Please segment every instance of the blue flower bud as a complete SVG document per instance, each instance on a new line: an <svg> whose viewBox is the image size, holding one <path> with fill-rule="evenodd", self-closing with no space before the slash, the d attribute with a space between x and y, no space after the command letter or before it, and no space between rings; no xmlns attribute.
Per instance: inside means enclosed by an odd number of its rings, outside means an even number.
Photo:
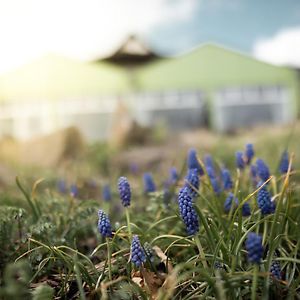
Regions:
<svg viewBox="0 0 300 300"><path fill-rule="evenodd" d="M268 180L270 176L270 172L268 167L262 159L257 159L256 162L256 167L258 176L264 181L264 182Z"/></svg>
<svg viewBox="0 0 300 300"><path fill-rule="evenodd" d="M104 212L105 211L99 210L98 213L98 218L99 216L98 223L98 230L100 234L104 237L112 237L112 232L111 225L110 221L108 217Z"/></svg>
<svg viewBox="0 0 300 300"><path fill-rule="evenodd" d="M180 191L178 196L178 200L180 215L182 219L186 226L186 229L189 235L192 235L196 234L199 230L199 221L198 216L193 206L193 202L192 197L188 188L189 187L183 187Z"/></svg>
<svg viewBox="0 0 300 300"><path fill-rule="evenodd" d="M144 173L143 177L144 185L144 191L147 193L151 192L155 192L156 191L156 187L152 176L150 173Z"/></svg>
<svg viewBox="0 0 300 300"><path fill-rule="evenodd" d="M131 189L128 181L126 177L120 177L118 181L118 189L120 197L121 200L124 207L126 207L130 206L131 196Z"/></svg>
<svg viewBox="0 0 300 300"><path fill-rule="evenodd" d="M257 202L262 214L264 215L271 214L275 212L275 203L271 201L271 196L265 185L258 191L257 198ZM260 182L257 187L258 188L264 183Z"/></svg>
<svg viewBox="0 0 300 300"><path fill-rule="evenodd" d="M111 187L107 184L103 186L102 192L102 196L104 200L104 201L108 202L111 201L112 197L110 188Z"/></svg>
<svg viewBox="0 0 300 300"><path fill-rule="evenodd" d="M246 144L245 155L246 164L249 165L251 162L252 158L253 158L255 153L253 148L253 144L249 143L250 144Z"/></svg>
<svg viewBox="0 0 300 300"><path fill-rule="evenodd" d="M239 151L237 151L236 154L236 165L238 169L243 170L245 168L245 164L243 154L243 152Z"/></svg>
<svg viewBox="0 0 300 300"><path fill-rule="evenodd" d="M223 186L224 190L229 190L233 188L233 184L229 170L225 168L224 167L221 171L221 177L223 182Z"/></svg>
<svg viewBox="0 0 300 300"><path fill-rule="evenodd" d="M187 165L188 169L197 169L199 176L203 176L204 174L204 172L197 158L196 150L194 149L190 149L188 153L187 161Z"/></svg>
<svg viewBox="0 0 300 300"><path fill-rule="evenodd" d="M136 267L140 267L146 260L146 256L144 251L142 247L141 246L139 239L137 235L134 235L133 238L131 245L131 261Z"/></svg>
<svg viewBox="0 0 300 300"><path fill-rule="evenodd" d="M263 253L264 249L262 245L262 238L261 236L256 234L257 233L250 232L248 235L246 242L246 249L248 252L248 260L250 263L254 263L259 264L261 260Z"/></svg>
<svg viewBox="0 0 300 300"><path fill-rule="evenodd" d="M196 197L198 195L197 191L199 190L200 181L198 175L198 173L196 169L190 169L189 168L188 173L185 179L186 181L185 185L189 190L192 197Z"/></svg>

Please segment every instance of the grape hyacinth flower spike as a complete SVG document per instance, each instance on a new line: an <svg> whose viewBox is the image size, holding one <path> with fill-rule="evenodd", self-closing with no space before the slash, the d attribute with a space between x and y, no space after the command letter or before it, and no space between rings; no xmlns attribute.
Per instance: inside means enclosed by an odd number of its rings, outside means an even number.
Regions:
<svg viewBox="0 0 300 300"><path fill-rule="evenodd" d="M70 188L70 195L75 198L76 197L78 196L78 188L76 184L72 184Z"/></svg>
<svg viewBox="0 0 300 300"><path fill-rule="evenodd" d="M253 144L249 143L247 145L246 143L245 156L245 160L247 165L249 165L251 163L252 159L253 158L255 153L253 148Z"/></svg>
<svg viewBox="0 0 300 300"><path fill-rule="evenodd" d="M170 182L171 184L175 184L179 178L178 172L177 171L175 167L172 167L170 170Z"/></svg>
<svg viewBox="0 0 300 300"><path fill-rule="evenodd" d="M237 198L235 196L235 199L233 193L229 193L229 194L226 199L224 205L224 209L225 213L229 213L232 205L234 205L233 210L234 211L238 206L239 202ZM251 213L251 211L250 206L248 202L245 202L242 207L242 216L244 216L245 217L250 215Z"/></svg>
<svg viewBox="0 0 300 300"><path fill-rule="evenodd" d="M102 193L103 200L107 202L111 201L112 198L110 186L107 184L103 186Z"/></svg>
<svg viewBox="0 0 300 300"><path fill-rule="evenodd" d="M185 185L189 190L192 197L196 197L198 194L197 192L199 188L200 182L198 175L198 173L196 169L190 169L189 168L188 173L185 179L186 182Z"/></svg>
<svg viewBox="0 0 300 300"><path fill-rule="evenodd" d="M98 223L98 230L100 234L104 237L112 237L112 233L111 224L109 219L107 215L100 209L98 212L98 218L99 216Z"/></svg>
<svg viewBox="0 0 300 300"><path fill-rule="evenodd" d="M195 235L199 230L199 221L198 216L193 206L193 201L189 188L185 186L180 191L178 196L178 200L180 215L183 220L186 226L187 231L189 235Z"/></svg>
<svg viewBox="0 0 300 300"><path fill-rule="evenodd" d="M134 235L132 240L131 247L131 260L133 264L137 267L140 267L146 260L146 256L144 251L140 243L139 239L137 235Z"/></svg>
<svg viewBox="0 0 300 300"><path fill-rule="evenodd" d="M223 186L224 190L229 190L233 188L233 184L229 170L225 168L222 168L221 173L221 177L223 182Z"/></svg>
<svg viewBox="0 0 300 300"><path fill-rule="evenodd" d="M244 159L243 152L239 151L237 151L235 155L236 157L236 165L238 169L243 170L245 168L245 164Z"/></svg>
<svg viewBox="0 0 300 300"><path fill-rule="evenodd" d="M152 176L150 173L144 173L143 177L144 185L144 189L145 193L155 192L156 191L156 187Z"/></svg>
<svg viewBox="0 0 300 300"><path fill-rule="evenodd" d="M271 214L275 212L275 203L271 201L271 196L265 185L258 191L257 196L257 202L262 214L264 215ZM260 186L264 183L260 182L259 183L257 187L257 188L262 187Z"/></svg>
<svg viewBox="0 0 300 300"><path fill-rule="evenodd" d="M259 264L263 255L264 249L262 245L262 237L253 232L250 232L247 237L246 244L246 249L248 252L248 261L251 263Z"/></svg>
<svg viewBox="0 0 300 300"><path fill-rule="evenodd" d="M279 170L281 174L286 174L288 172L289 164L289 156L287 151L285 150L282 154L280 163Z"/></svg>
<svg viewBox="0 0 300 300"><path fill-rule="evenodd" d="M256 167L258 176L264 181L264 182L268 180L270 176L270 172L268 167L265 162L261 159L257 159L256 162Z"/></svg>
<svg viewBox="0 0 300 300"><path fill-rule="evenodd" d="M250 168L250 177L252 181L253 186L256 187L258 183L257 174L257 170L255 165L251 165Z"/></svg>
<svg viewBox="0 0 300 300"><path fill-rule="evenodd" d="M204 172L197 158L197 154L195 149L190 149L188 153L187 161L187 165L188 169L196 169L198 173L199 176L203 176L204 174Z"/></svg>
<svg viewBox="0 0 300 300"><path fill-rule="evenodd" d="M126 207L130 206L131 196L131 190L130 185L126 177L120 177L118 181L118 189L120 197L121 200L124 207Z"/></svg>

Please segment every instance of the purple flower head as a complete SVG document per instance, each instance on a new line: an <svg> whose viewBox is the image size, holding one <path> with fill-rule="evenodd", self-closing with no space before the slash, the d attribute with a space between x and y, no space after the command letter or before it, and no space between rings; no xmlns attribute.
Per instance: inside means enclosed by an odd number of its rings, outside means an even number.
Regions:
<svg viewBox="0 0 300 300"><path fill-rule="evenodd" d="M245 164L243 154L243 152L239 151L237 151L235 155L236 157L236 165L238 169L243 170L245 168Z"/></svg>
<svg viewBox="0 0 300 300"><path fill-rule="evenodd" d="M144 185L144 191L147 193L151 192L155 192L156 191L156 187L152 176L150 173L144 173L143 177Z"/></svg>
<svg viewBox="0 0 300 300"><path fill-rule="evenodd" d="M179 176L176 168L175 167L171 167L169 173L170 171L170 178L169 178L171 183L174 184L176 183L179 178Z"/></svg>
<svg viewBox="0 0 300 300"><path fill-rule="evenodd" d="M137 235L134 235L132 240L131 247L131 261L136 267L140 267L146 260L146 256L144 251L140 243L139 239Z"/></svg>
<svg viewBox="0 0 300 300"><path fill-rule="evenodd" d="M197 191L199 190L200 181L198 175L198 173L196 169L189 169L188 172L187 176L185 177L185 181L186 181L185 185L189 190L192 197L196 197L198 195Z"/></svg>
<svg viewBox="0 0 300 300"><path fill-rule="evenodd" d="M126 207L130 206L131 196L131 190L130 185L126 177L120 177L118 181L118 189L120 197L121 200L124 207Z"/></svg>
<svg viewBox="0 0 300 300"><path fill-rule="evenodd" d="M261 180L265 181L264 182L268 180L270 176L270 172L268 167L262 159L257 159L256 161L256 165L257 173Z"/></svg>
<svg viewBox="0 0 300 300"><path fill-rule="evenodd" d="M75 198L76 197L78 196L78 189L76 184L72 184L70 187L70 195Z"/></svg>
<svg viewBox="0 0 300 300"><path fill-rule="evenodd" d="M111 201L112 198L110 186L107 184L103 186L102 192L102 196L104 200L104 201L108 202Z"/></svg>
<svg viewBox="0 0 300 300"><path fill-rule="evenodd" d="M229 213L232 205L232 203L234 203L233 212L238 206L239 202L237 198L235 196L235 199L233 193L229 193L229 194L226 199L224 205L224 209L225 213ZM251 212L250 206L248 202L247 202L243 204L242 209L242 216L248 216L252 213Z"/></svg>
<svg viewBox="0 0 300 300"><path fill-rule="evenodd" d="M250 168L250 177L252 181L254 187L256 187L258 183L257 174L257 170L255 165L251 165Z"/></svg>
<svg viewBox="0 0 300 300"><path fill-rule="evenodd" d="M197 158L197 154L195 149L190 149L188 153L187 160L187 165L188 169L196 169L198 173L199 176L203 176L204 174L204 172Z"/></svg>
<svg viewBox="0 0 300 300"><path fill-rule="evenodd" d="M253 158L255 153L254 151L253 144L249 143L247 145L246 143L245 156L246 163L248 166L251 162L252 158Z"/></svg>
<svg viewBox="0 0 300 300"><path fill-rule="evenodd" d="M282 154L280 163L279 170L281 174L286 174L288 172L289 162L289 156L287 151L285 150Z"/></svg>
<svg viewBox="0 0 300 300"><path fill-rule="evenodd" d="M104 237L112 237L112 232L111 225L110 221L108 217L104 212L105 211L99 210L98 213L98 218L99 216L98 223L98 230L100 234Z"/></svg>
<svg viewBox="0 0 300 300"><path fill-rule="evenodd" d="M210 180L211 185L215 194L218 195L220 194L222 190L218 181L217 178L213 177L211 177Z"/></svg>
<svg viewBox="0 0 300 300"><path fill-rule="evenodd" d="M208 168L208 167L214 170L214 165L212 157L210 154L206 154L204 157L204 163L206 168Z"/></svg>
<svg viewBox="0 0 300 300"><path fill-rule="evenodd" d="M275 212L275 203L271 201L271 196L265 184L258 192L257 195L257 202L262 214L264 215L271 214ZM260 182L257 187L258 188L264 183Z"/></svg>
<svg viewBox="0 0 300 300"><path fill-rule="evenodd" d="M196 234L199 230L199 221L198 216L193 206L193 200L189 190L188 187L184 187L179 191L178 200L180 215L182 219L186 226L187 234L192 235Z"/></svg>
<svg viewBox="0 0 300 300"><path fill-rule="evenodd" d="M221 177L223 182L223 186L224 190L229 190L233 188L233 184L229 170L225 168L222 168L221 173Z"/></svg>
<svg viewBox="0 0 300 300"><path fill-rule="evenodd" d="M59 192L63 194L67 193L67 188L66 181L62 179L58 180L57 184L57 188Z"/></svg>
<svg viewBox="0 0 300 300"><path fill-rule="evenodd" d="M261 260L263 253L264 249L262 245L262 238L261 236L256 234L257 233L250 232L247 237L246 244L246 249L248 252L248 260L250 263L254 263L259 264Z"/></svg>

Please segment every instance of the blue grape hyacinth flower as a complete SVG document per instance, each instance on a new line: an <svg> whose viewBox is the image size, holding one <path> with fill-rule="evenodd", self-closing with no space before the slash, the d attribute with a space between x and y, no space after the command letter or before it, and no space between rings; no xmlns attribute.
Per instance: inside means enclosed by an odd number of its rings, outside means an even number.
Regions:
<svg viewBox="0 0 300 300"><path fill-rule="evenodd" d="M229 190L233 188L233 184L229 170L225 168L222 168L221 171L221 177L223 182L223 186L224 190Z"/></svg>
<svg viewBox="0 0 300 300"><path fill-rule="evenodd" d="M257 202L262 214L264 215L271 214L275 212L275 203L271 201L271 196L265 184L258 192L257 195ZM259 183L257 187L258 188L264 183L260 182Z"/></svg>
<svg viewBox="0 0 300 300"><path fill-rule="evenodd" d="M76 197L77 197L79 193L78 188L76 184L72 184L70 187L70 192L71 196L75 198Z"/></svg>
<svg viewBox="0 0 300 300"><path fill-rule="evenodd" d="M245 156L246 164L249 165L251 163L252 159L253 158L255 153L254 151L253 144L249 143L247 145L246 143Z"/></svg>
<svg viewBox="0 0 300 300"><path fill-rule="evenodd" d="M189 235L193 235L197 233L199 230L199 220L196 211L193 206L193 199L188 188L189 187L184 187L179 191L178 200L179 208L181 219L182 217L184 224L185 222L187 232Z"/></svg>
<svg viewBox="0 0 300 300"><path fill-rule="evenodd" d="M236 165L238 169L243 170L245 167L244 157L243 152L239 151L237 151L235 155L236 157Z"/></svg>
<svg viewBox="0 0 300 300"><path fill-rule="evenodd" d="M120 197L121 200L124 207L126 207L130 206L131 196L131 190L130 185L126 177L120 177L118 181L118 189Z"/></svg>
<svg viewBox="0 0 300 300"><path fill-rule="evenodd" d="M146 255L140 243L139 239L137 235L134 235L132 240L131 247L131 261L136 267L140 267L146 260Z"/></svg>
<svg viewBox="0 0 300 300"><path fill-rule="evenodd" d="M248 252L248 261L251 263L259 264L261 260L263 255L264 249L262 245L262 237L253 232L250 232L247 237L246 244L245 242L246 249Z"/></svg>
<svg viewBox="0 0 300 300"><path fill-rule="evenodd" d="M59 192L63 194L67 193L67 185L65 180L61 179L59 180L58 180L57 184L57 188Z"/></svg>
<svg viewBox="0 0 300 300"><path fill-rule="evenodd" d="M235 199L233 193L229 193L225 201L224 205L224 209L225 213L229 213L233 203L234 203L233 212L238 206L239 202L237 198L235 196ZM250 206L248 202L247 202L243 204L242 209L242 216L247 217L245 216L249 216L251 213L251 211Z"/></svg>
<svg viewBox="0 0 300 300"><path fill-rule="evenodd" d="M188 172L187 176L185 177L185 181L186 181L185 185L189 190L192 197L196 197L198 195L197 191L199 190L200 182L198 175L198 173L196 169L189 169Z"/></svg>
<svg viewBox="0 0 300 300"><path fill-rule="evenodd" d="M198 173L199 176L203 176L204 174L204 172L197 158L197 153L195 149L190 149L188 153L187 160L187 165L188 169L196 169Z"/></svg>
<svg viewBox="0 0 300 300"><path fill-rule="evenodd" d="M275 279L280 280L282 279L281 272L281 266L279 261L277 261L273 260L271 264L270 271L271 274Z"/></svg>
<svg viewBox="0 0 300 300"><path fill-rule="evenodd" d="M104 201L108 202L111 201L112 198L110 186L107 184L103 186L102 192L102 196L104 200Z"/></svg>
<svg viewBox="0 0 300 300"><path fill-rule="evenodd" d="M98 218L99 216L98 223L98 230L100 234L104 237L112 237L112 230L110 221L108 217L104 212L104 211L100 209L98 212Z"/></svg>
<svg viewBox="0 0 300 300"><path fill-rule="evenodd" d="M143 178L144 185L144 189L145 193L154 192L156 191L156 187L151 173L144 173Z"/></svg>
<svg viewBox="0 0 300 300"><path fill-rule="evenodd" d="M210 154L206 154L204 157L204 164L207 169L208 167L213 169L214 171L214 165L212 157Z"/></svg>
<svg viewBox="0 0 300 300"><path fill-rule="evenodd" d="M250 177L252 181L253 186L256 187L258 183L257 174L257 170L255 165L251 165L250 168Z"/></svg>
<svg viewBox="0 0 300 300"><path fill-rule="evenodd" d="M179 176L176 168L175 167L171 167L173 168L170 168L169 175L170 173L170 182L171 184L175 184L179 178Z"/></svg>
<svg viewBox="0 0 300 300"><path fill-rule="evenodd" d="M282 154L279 167L279 170L281 174L286 174L288 172L289 164L289 156L287 151L285 150Z"/></svg>
<svg viewBox="0 0 300 300"><path fill-rule="evenodd" d="M256 165L257 173L261 180L265 181L264 182L268 180L270 176L270 173L269 168L266 164L262 159L257 159L256 161Z"/></svg>

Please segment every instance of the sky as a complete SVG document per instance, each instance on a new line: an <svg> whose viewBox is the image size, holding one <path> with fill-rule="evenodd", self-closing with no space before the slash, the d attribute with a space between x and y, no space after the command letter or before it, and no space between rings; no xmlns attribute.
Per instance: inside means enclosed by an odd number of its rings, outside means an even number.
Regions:
<svg viewBox="0 0 300 300"><path fill-rule="evenodd" d="M0 0L0 74L51 52L83 60L90 60L108 55L113 51L131 34L138 34L154 49L163 55L173 55L186 52L200 44L209 41L218 43L275 64L286 64L300 67L300 0L294 0L153 0Z"/></svg>

